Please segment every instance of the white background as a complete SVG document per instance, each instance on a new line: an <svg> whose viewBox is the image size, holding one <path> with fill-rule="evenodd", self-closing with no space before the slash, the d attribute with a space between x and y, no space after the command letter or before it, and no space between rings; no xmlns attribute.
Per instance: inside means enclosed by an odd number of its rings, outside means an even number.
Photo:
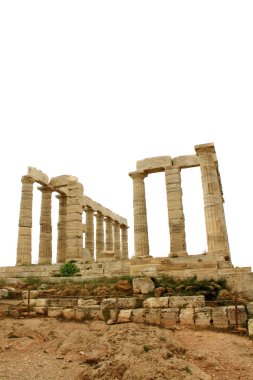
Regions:
<svg viewBox="0 0 253 380"><path fill-rule="evenodd" d="M253 266L252 238L253 234L252 164L253 84L253 1L137 1L62 1L4 1L0 1L0 118L1 133L0 240L0 265L15 265L22 174L26 174L27 166L34 166L52 176L71 174L77 176L84 186L85 194L129 220L129 252L133 255L132 181L127 172L134 170L136 160L159 155L179 156L194 153L194 145L214 141L218 157L224 193L227 224L233 264L237 266ZM164 174L154 174L146 179L147 200L149 224L150 248L152 256L167 256L169 251L168 230ZM202 193L199 169L183 170L183 185L188 253L200 253L206 248ZM34 185L34 205L33 262L37 261L38 249L40 194ZM53 199L54 256L55 248L58 200Z"/></svg>

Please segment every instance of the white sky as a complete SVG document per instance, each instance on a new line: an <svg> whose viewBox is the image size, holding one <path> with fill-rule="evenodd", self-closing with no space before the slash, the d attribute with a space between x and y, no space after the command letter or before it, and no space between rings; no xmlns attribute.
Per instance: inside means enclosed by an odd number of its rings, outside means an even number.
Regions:
<svg viewBox="0 0 253 380"><path fill-rule="evenodd" d="M1 242L0 265L15 265L21 183L19 178L26 173L27 166L34 166L46 172L50 177L65 174L76 175L84 186L85 194L129 220L129 252L133 255L132 181L127 172L134 170L136 160L159 155L179 156L194 153L194 145L209 142L215 143L224 191L226 216L233 264L237 266L253 266L252 238L253 234L252 165L252 151L251 132L253 121L253 1L137 1L105 1L15 1L1 0L0 5L0 115L1 137L0 236ZM183 170L183 183L188 253L201 253L206 247L202 194L199 169ZM169 249L164 174L152 174L146 180L151 255L156 256L168 255ZM38 234L40 199L40 191L34 191L34 219L33 256L35 261L38 254ZM56 230L58 201L54 200L54 239Z"/></svg>

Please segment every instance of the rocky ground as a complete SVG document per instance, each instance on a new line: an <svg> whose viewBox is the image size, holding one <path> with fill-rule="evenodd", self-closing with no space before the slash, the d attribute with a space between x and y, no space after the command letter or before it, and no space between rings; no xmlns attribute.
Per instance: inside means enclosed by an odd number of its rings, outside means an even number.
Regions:
<svg viewBox="0 0 253 380"><path fill-rule="evenodd" d="M45 318L16 319L4 318L0 320L0 380L28 380L32 379L63 380L67 379L80 380L106 379L111 380L162 380L166 379L175 380L253 380L252 362L253 358L253 343L248 337L206 330L200 331L185 329L179 329L171 330L131 323L108 325L101 321L92 321L80 323L59 321L55 319Z"/></svg>

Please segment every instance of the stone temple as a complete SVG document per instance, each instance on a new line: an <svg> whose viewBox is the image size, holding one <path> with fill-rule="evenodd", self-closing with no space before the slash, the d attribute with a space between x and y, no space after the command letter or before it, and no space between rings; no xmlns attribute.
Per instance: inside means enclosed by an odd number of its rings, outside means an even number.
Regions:
<svg viewBox="0 0 253 380"><path fill-rule="evenodd" d="M53 276L63 262L76 260L81 269L81 275L83 279L102 276L119 276L124 275L158 277L164 275L182 278L196 275L198 279L209 278L226 278L229 286L235 291L244 292L246 296L253 298L253 274L250 267L234 268L231 259L223 204L224 200L215 147L213 143L195 145L195 154L175 157L163 156L148 158L136 162L136 170L129 173L133 181L134 246L134 257L128 258L128 224L127 220L85 195L81 184L75 176L63 175L49 179L46 174L30 166L26 175L22 177L22 184L16 266L0 268L0 277L13 282L28 276L41 276L47 281L61 279ZM199 167L201 172L204 206L206 233L208 252L190 256L187 251L181 183L181 169ZM145 179L148 175L164 171L167 197L168 220L170 239L170 252L168 257L150 257L145 188ZM40 184L38 188L41 193L40 237L38 266L31 264L31 256L33 192L35 183ZM57 263L52 265L52 236L51 205L53 192L59 200L57 248ZM83 212L87 216L83 224Z"/></svg>

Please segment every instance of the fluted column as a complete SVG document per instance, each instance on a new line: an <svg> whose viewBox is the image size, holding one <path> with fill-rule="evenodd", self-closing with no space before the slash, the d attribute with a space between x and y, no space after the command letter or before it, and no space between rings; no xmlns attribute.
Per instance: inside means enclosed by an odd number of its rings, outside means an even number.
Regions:
<svg viewBox="0 0 253 380"><path fill-rule="evenodd" d="M146 204L144 179L147 175L143 172L139 171L129 173L129 174L133 180L133 196L134 218L134 231L135 253L135 257L149 256L149 241L148 236L147 215Z"/></svg>
<svg viewBox="0 0 253 380"><path fill-rule="evenodd" d="M119 226L121 227L121 257L124 261L124 259L128 259L128 226L124 225Z"/></svg>
<svg viewBox="0 0 253 380"><path fill-rule="evenodd" d="M99 257L99 255L104 249L104 215L99 212L98 211L95 215L96 219L96 261Z"/></svg>
<svg viewBox="0 0 253 380"><path fill-rule="evenodd" d="M66 259L66 217L67 197L61 194L56 196L57 199L59 199L59 206L58 223L57 228L58 228L57 249L57 263L64 263Z"/></svg>
<svg viewBox="0 0 253 380"><path fill-rule="evenodd" d="M114 253L114 257L118 258L119 260L121 257L121 252L120 235L120 227L119 222L115 221L113 222L114 230L114 243L113 247Z"/></svg>
<svg viewBox="0 0 253 380"><path fill-rule="evenodd" d="M109 217L105 217L105 224L106 228L105 229L106 233L105 242L106 251L112 251L113 249L113 233L112 224L113 222L111 218Z"/></svg>
<svg viewBox="0 0 253 380"><path fill-rule="evenodd" d="M32 237L32 213L33 191L33 185L34 181L31 177L23 176L21 180L22 184L22 190L20 207L19 226L18 236L17 253L17 257L16 261L17 265L24 265L31 264Z"/></svg>
<svg viewBox="0 0 253 380"><path fill-rule="evenodd" d="M214 159L215 149L213 144L204 144L195 146L195 150L199 158L201 173L204 199L205 217L208 248L208 253L214 254L217 253L222 253L226 259L229 259L229 247L223 203L223 196L221 190L221 185L218 173L217 165Z"/></svg>
<svg viewBox="0 0 253 380"><path fill-rule="evenodd" d="M52 231L51 216L52 194L52 189L46 186L43 186L38 188L42 193L41 205L40 226L40 231L39 254L39 264L52 264Z"/></svg>
<svg viewBox="0 0 253 380"><path fill-rule="evenodd" d="M76 181L71 181L68 186L68 192L66 208L66 260L74 260L83 259L84 255L83 248L83 238L84 226L82 222L82 217L83 211L82 207L83 189L83 185Z"/></svg>
<svg viewBox="0 0 253 380"><path fill-rule="evenodd" d="M85 244L85 248L87 248L89 250L91 257L92 260L94 260L94 211L92 208L88 207L85 208L86 218L86 225Z"/></svg>
<svg viewBox="0 0 253 380"><path fill-rule="evenodd" d="M170 239L170 256L174 257L177 256L187 256L186 250L185 231L185 222L183 210L182 196L181 179L180 168L167 167L169 168L165 168L165 176L167 197L168 217L169 221Z"/></svg>

